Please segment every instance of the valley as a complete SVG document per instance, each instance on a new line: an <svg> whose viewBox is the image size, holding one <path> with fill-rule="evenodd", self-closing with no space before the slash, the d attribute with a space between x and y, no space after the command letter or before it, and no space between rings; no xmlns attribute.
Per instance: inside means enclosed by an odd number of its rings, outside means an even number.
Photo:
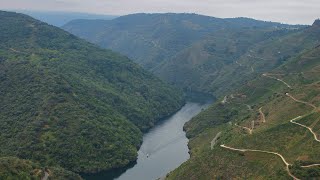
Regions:
<svg viewBox="0 0 320 180"><path fill-rule="evenodd" d="M9 162L17 162L27 160L31 162L23 169L47 169L53 173L48 176L47 171L41 170L36 176L42 174L43 178L55 178L74 173L95 173L106 170L123 167L136 160L138 150L142 141L142 134L163 118L173 114L183 106L185 101L181 91L165 83L158 78L144 70L127 58L109 50L105 50L78 38L58 28L49 25L22 14L0 11L0 40L0 119L1 123L0 142L0 157L9 157ZM9 167L13 168L11 172L0 173L0 179L15 178L20 171L14 171L19 167L9 163ZM79 175L71 174L76 179L81 179ZM7 165L5 161L0 164L7 168ZM28 176L31 172L27 173L20 176ZM19 160L11 159L18 156ZM60 171L62 175L56 175Z"/></svg>
<svg viewBox="0 0 320 180"><path fill-rule="evenodd" d="M138 179L143 180L156 179L161 177L165 177L165 175L176 168L182 163L189 159L188 149L187 145L188 141L183 130L183 125L192 118L210 105L211 100L208 97L208 101L204 104L199 102L189 102L176 113L172 116L157 125L144 135L142 145L138 153L138 158L136 163L131 167L122 169L119 174L112 171L96 174L84 176L85 179L101 180L112 179L122 180L131 179Z"/></svg>
<svg viewBox="0 0 320 180"><path fill-rule="evenodd" d="M141 13L103 19L75 19L63 25L61 29L19 13L0 11L0 144L0 179L57 179L120 180L137 179L146 180L159 178L168 180L255 179L320 179L320 173L320 62L320 20L316 20L312 25L292 25L245 18L220 18L188 13Z"/></svg>

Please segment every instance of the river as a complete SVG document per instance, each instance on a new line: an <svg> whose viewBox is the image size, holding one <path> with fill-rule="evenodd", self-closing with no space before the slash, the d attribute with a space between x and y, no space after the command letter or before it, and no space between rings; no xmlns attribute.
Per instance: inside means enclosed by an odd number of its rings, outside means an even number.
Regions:
<svg viewBox="0 0 320 180"><path fill-rule="evenodd" d="M204 109L208 107L210 103L203 103L187 102L180 110L170 117L164 120L153 128L143 136L143 142L138 154L138 161L125 169L119 169L111 172L99 173L94 175L84 176L85 179L92 180L153 180L164 176L168 173L176 168L184 162L189 159L188 148L187 146L188 140L183 129L184 124Z"/></svg>

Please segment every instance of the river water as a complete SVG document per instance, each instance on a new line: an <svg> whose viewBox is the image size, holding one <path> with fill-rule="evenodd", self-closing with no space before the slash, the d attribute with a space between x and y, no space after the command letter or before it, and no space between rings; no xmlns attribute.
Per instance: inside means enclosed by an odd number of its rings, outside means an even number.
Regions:
<svg viewBox="0 0 320 180"><path fill-rule="evenodd" d="M184 124L196 115L209 106L209 103L203 103L187 102L180 110L170 117L157 125L144 135L142 145L138 153L138 158L136 163L125 169L114 170L113 172L101 173L84 177L85 179L92 180L113 180L111 179L120 180L153 180L164 176L168 173L176 168L184 162L189 159L188 148L187 146L188 140L183 129Z"/></svg>

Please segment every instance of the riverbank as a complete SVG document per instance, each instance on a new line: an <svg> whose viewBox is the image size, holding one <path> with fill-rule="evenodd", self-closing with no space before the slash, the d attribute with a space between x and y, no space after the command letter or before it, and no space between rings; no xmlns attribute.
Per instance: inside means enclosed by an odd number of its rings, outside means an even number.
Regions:
<svg viewBox="0 0 320 180"><path fill-rule="evenodd" d="M148 132L144 134L142 146L139 148L137 161L132 163L124 168L115 169L95 174L84 174L82 175L84 179L93 180L111 180L115 179L119 180L134 179L155 179L164 176L172 170L176 168L190 157L188 152L189 150L187 146L188 140L183 129L184 124L211 104L212 100L211 100L204 104L193 102L188 102L178 111L172 116L160 121L152 128Z"/></svg>

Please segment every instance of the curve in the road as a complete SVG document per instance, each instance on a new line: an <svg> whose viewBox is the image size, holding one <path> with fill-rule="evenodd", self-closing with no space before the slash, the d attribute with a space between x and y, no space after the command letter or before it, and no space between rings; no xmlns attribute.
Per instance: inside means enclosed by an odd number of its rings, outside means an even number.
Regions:
<svg viewBox="0 0 320 180"><path fill-rule="evenodd" d="M211 150L212 150L217 142L218 138L221 136L222 132L217 133L216 135L212 140L210 144L212 144L210 146Z"/></svg>
<svg viewBox="0 0 320 180"><path fill-rule="evenodd" d="M261 108L260 106L259 111L261 118L262 122L265 123L266 122L265 115L262 111L262 106Z"/></svg>
<svg viewBox="0 0 320 180"><path fill-rule="evenodd" d="M293 175L290 171L289 166L292 165L288 163L282 155L276 152L268 151L259 150L247 149L242 149L234 148L227 146L223 144L224 145L219 145L223 148L224 148L235 151L246 152L259 152L263 153L272 154L276 155L281 158L281 159L286 166L286 170L289 176L291 176L293 179L298 180L299 180L298 178Z"/></svg>
<svg viewBox="0 0 320 180"><path fill-rule="evenodd" d="M288 93L286 93L286 96L290 97L292 99L297 102L305 104L312 107L312 108L316 109L317 107L314 105L310 103L299 100L295 98L291 95Z"/></svg>
<svg viewBox="0 0 320 180"><path fill-rule="evenodd" d="M297 120L301 118L302 118L302 116L298 116L298 117L289 121L292 123L298 125L307 129L313 134L314 138L317 142L320 142L320 141L317 136L317 134L312 130L313 129L305 125L301 124L297 122L294 121Z"/></svg>
<svg viewBox="0 0 320 180"><path fill-rule="evenodd" d="M45 173L44 176L40 179L43 180L48 180L49 176L49 173L46 171L43 172Z"/></svg>
<svg viewBox="0 0 320 180"><path fill-rule="evenodd" d="M289 176L293 178L295 180L299 180L298 178L293 175L290 171L290 168L289 168L291 164L288 163L282 155L276 152L260 150L250 149L242 149L234 148L221 144L223 145L219 145L223 148L235 151L246 152L259 152L263 153L272 154L276 155L281 158L281 159L286 166L286 170ZM290 122L291 123L298 125L307 129L313 134L314 138L317 142L320 142L320 140L315 132L309 127L300 123L296 122L295 121L302 118L304 116L298 116L298 117L291 119ZM314 108L315 109L317 109L318 108L314 105L310 103L299 100L293 97L293 96L288 93L286 93L286 95L295 101L301 103L308 105ZM263 76L277 80L285 84L288 88L293 89L289 84L282 80L281 79L270 76L267 74L262 74ZM265 116L263 112L262 111L262 107L258 109L261 116L263 122L265 122ZM320 164L313 164L309 165L301 166L303 168L307 168L316 166L320 166ZM252 129L234 124L237 126L245 129L249 131L250 134L252 134L253 127Z"/></svg>
<svg viewBox="0 0 320 180"><path fill-rule="evenodd" d="M293 89L290 85L281 79L273 77L268 74L264 73L263 75L262 73L262 76L274 79L281 82L286 85L289 89Z"/></svg>
<svg viewBox="0 0 320 180"><path fill-rule="evenodd" d="M247 127L241 126L239 126L239 125L235 123L235 126L239 127L248 131L250 135L251 134L252 134L253 129Z"/></svg>

